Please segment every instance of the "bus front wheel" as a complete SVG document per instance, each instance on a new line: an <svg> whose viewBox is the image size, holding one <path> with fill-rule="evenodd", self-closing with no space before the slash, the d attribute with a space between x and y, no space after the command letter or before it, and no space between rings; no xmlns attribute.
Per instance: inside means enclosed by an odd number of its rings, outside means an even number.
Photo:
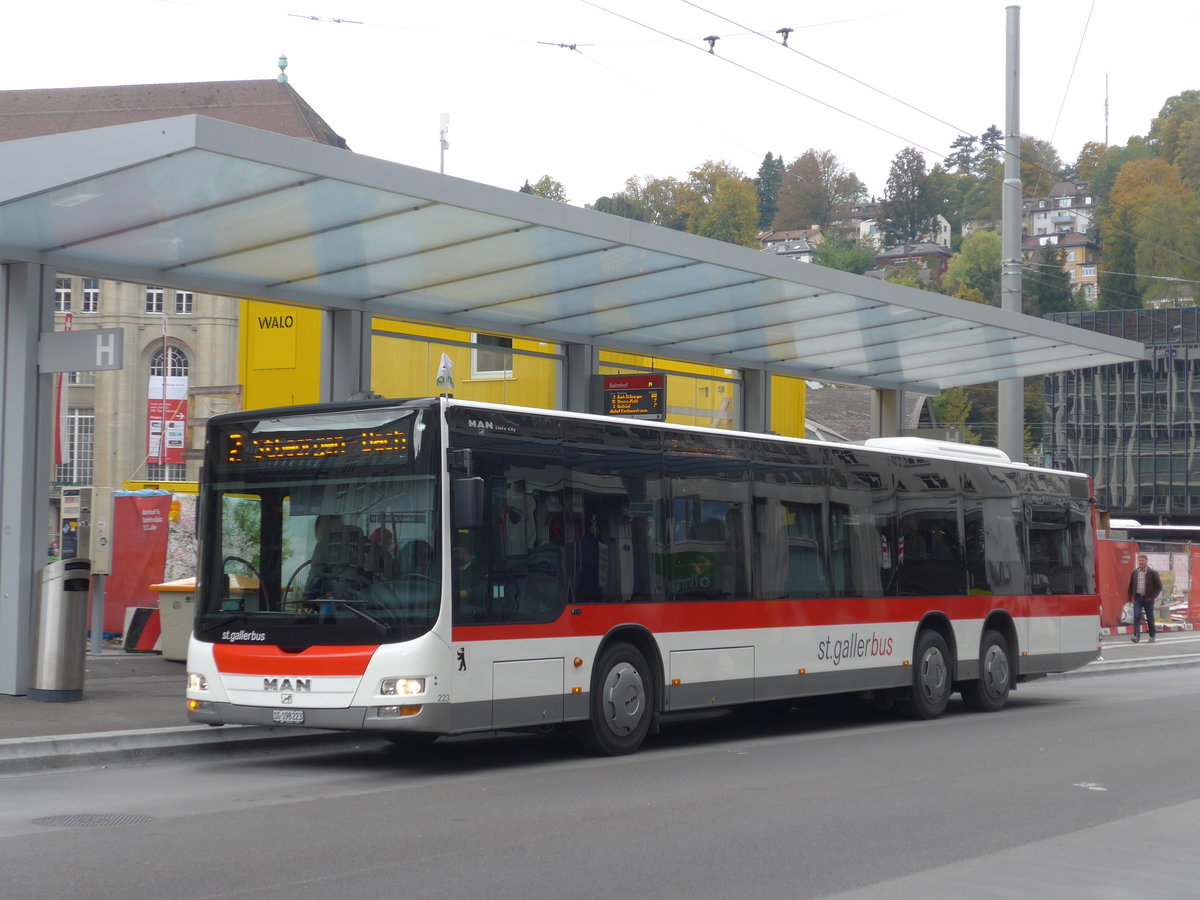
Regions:
<svg viewBox="0 0 1200 900"><path fill-rule="evenodd" d="M1007 642L1003 635L991 628L984 632L981 642L979 678L965 683L962 688L962 699L969 710L980 712L997 712L1005 706L1010 691L1011 673Z"/></svg>
<svg viewBox="0 0 1200 900"><path fill-rule="evenodd" d="M653 718L654 687L645 658L636 647L625 643L617 643L609 646L600 657L594 670L590 701L590 718L584 730L584 742L589 750L604 755L620 755L634 752L639 748L648 732Z"/></svg>
<svg viewBox="0 0 1200 900"><path fill-rule="evenodd" d="M934 719L940 717L946 710L952 690L951 662L947 645L943 637L935 630L923 630L918 636L914 651L913 679L908 706L912 717L920 719Z"/></svg>

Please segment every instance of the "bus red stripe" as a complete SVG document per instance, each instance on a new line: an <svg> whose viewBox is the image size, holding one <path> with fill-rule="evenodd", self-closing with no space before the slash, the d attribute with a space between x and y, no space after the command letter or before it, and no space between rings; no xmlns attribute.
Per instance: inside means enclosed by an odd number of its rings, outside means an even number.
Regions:
<svg viewBox="0 0 1200 900"><path fill-rule="evenodd" d="M1004 604L997 604L995 596L980 596L880 598L828 598L753 602L741 601L587 604L567 608L555 622L535 624L460 625L453 628L452 639L456 642L569 637L604 634L617 625L632 622L642 624L651 632L662 633L908 622L917 621L928 612L943 612L951 621L982 618L995 609L1005 608L1015 617L1037 617L1098 615L1099 599L1094 595L1032 595L1004 598Z"/></svg>
<svg viewBox="0 0 1200 900"><path fill-rule="evenodd" d="M283 672L297 676L362 676L378 646L312 647L297 653L284 652L274 646L217 644L212 649L218 672L226 674L271 675Z"/></svg>

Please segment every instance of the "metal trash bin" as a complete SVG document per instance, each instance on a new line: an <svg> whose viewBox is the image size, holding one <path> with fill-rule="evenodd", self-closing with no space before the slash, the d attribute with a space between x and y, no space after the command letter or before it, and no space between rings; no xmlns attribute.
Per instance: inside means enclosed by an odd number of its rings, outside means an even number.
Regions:
<svg viewBox="0 0 1200 900"><path fill-rule="evenodd" d="M83 692L91 561L85 557L51 562L43 569L40 596L35 599L32 618L33 645L28 699L46 702L81 701Z"/></svg>

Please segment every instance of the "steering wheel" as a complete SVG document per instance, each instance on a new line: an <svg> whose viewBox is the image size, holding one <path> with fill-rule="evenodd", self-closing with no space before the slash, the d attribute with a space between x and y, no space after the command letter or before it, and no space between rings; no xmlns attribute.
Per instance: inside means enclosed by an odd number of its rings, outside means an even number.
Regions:
<svg viewBox="0 0 1200 900"><path fill-rule="evenodd" d="M222 575L228 577L233 573L227 573L226 568L229 563L234 562L238 563L246 568L251 574L258 584L258 588L259 602L265 605L269 603L266 592L267 587L256 567L249 561L244 558L237 556L231 555L223 558L221 568Z"/></svg>
<svg viewBox="0 0 1200 900"><path fill-rule="evenodd" d="M298 566L292 573L287 582L283 592L284 603L287 604L290 593L296 581L299 574L305 569L312 565L313 560L310 558Z"/></svg>
<svg viewBox="0 0 1200 900"><path fill-rule="evenodd" d="M222 574L226 574L225 571L226 565L231 562L236 562L240 563L244 566L261 582L261 577L255 566L247 560L241 557L231 555L223 558L221 568Z"/></svg>

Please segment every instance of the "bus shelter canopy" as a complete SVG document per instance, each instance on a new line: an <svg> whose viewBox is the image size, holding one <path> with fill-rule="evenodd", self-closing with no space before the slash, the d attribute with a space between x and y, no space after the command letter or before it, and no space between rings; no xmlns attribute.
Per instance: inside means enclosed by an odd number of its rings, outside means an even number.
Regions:
<svg viewBox="0 0 1200 900"><path fill-rule="evenodd" d="M948 387L1142 359L1142 344L645 224L205 117L187 116L0 143L0 261L41 263L63 272L386 316L539 340L580 343L737 369L750 368L834 382L935 394Z"/></svg>

